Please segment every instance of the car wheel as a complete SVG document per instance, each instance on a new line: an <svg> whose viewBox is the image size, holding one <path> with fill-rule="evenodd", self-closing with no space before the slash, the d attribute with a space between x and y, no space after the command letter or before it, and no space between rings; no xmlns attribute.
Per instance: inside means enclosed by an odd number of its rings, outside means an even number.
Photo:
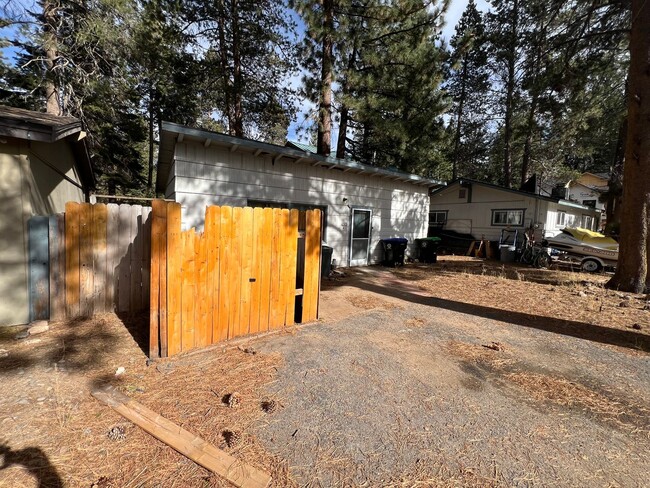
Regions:
<svg viewBox="0 0 650 488"><path fill-rule="evenodd" d="M540 253L537 259L537 267L542 268L549 268L551 264L551 258L547 253L543 252L544 253Z"/></svg>
<svg viewBox="0 0 650 488"><path fill-rule="evenodd" d="M593 273L600 271L602 267L600 263L597 260L593 259L586 259L582 262L581 267L581 269L586 272Z"/></svg>

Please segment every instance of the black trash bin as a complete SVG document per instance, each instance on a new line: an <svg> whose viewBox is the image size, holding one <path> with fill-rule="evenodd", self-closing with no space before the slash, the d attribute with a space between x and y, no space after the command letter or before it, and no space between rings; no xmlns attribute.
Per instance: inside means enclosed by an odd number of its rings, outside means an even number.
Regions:
<svg viewBox="0 0 650 488"><path fill-rule="evenodd" d="M386 239L382 239L381 241L384 253L383 265L386 266L393 267L404 264L405 251L407 246L408 240L405 238L390 238Z"/></svg>
<svg viewBox="0 0 650 488"><path fill-rule="evenodd" d="M427 263L437 263L437 250L441 240L439 237L428 237L424 238L415 239L416 246L418 251L418 258L420 262Z"/></svg>
<svg viewBox="0 0 650 488"><path fill-rule="evenodd" d="M331 262L332 258L333 248L322 243L321 252L321 279L328 277L331 271Z"/></svg>

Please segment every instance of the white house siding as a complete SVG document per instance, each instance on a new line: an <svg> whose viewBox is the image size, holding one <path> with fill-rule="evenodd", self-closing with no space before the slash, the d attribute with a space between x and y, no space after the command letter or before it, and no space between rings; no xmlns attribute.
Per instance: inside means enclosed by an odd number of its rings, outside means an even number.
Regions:
<svg viewBox="0 0 650 488"><path fill-rule="evenodd" d="M592 224L589 230L597 230L597 219L599 218L600 212L594 209L582 209L560 203L549 202L547 220L546 236L551 237L557 235L560 231L566 227L586 227L584 217L589 215L592 219ZM564 224L558 224L558 212L565 212Z"/></svg>
<svg viewBox="0 0 650 488"><path fill-rule="evenodd" d="M246 206L249 199L328 206L326 241L333 249L333 258L341 265L348 265L349 241L350 207L370 208L373 212L371 238L371 262L379 261L382 255L379 239L390 237L406 237L411 245L415 238L426 236L429 200L427 187L387 179L309 165L281 159L273 163L272 158L216 147L205 148L201 143L185 142L176 144L175 157L167 186L166 197L178 201L183 209L183 227L202 229L206 205Z"/></svg>
<svg viewBox="0 0 650 488"><path fill-rule="evenodd" d="M484 238L488 240L499 240L502 231L507 226L501 226L492 225L492 210L525 209L523 226L513 228L525 229L532 223L543 227L546 214L546 206L547 202L533 197L497 189L476 184L472 184L471 191L467 187L465 199L459 198L460 185L453 185L437 193L431 197L430 211L448 211L445 228L459 232L472 234L477 239ZM471 203L467 202L471 194Z"/></svg>
<svg viewBox="0 0 650 488"><path fill-rule="evenodd" d="M61 141L52 144L22 141L12 139L0 147L0 195L2 195L3 210L0 219L0 247L2 251L0 261L0 325L25 324L29 319L28 282L28 239L27 228L29 218L36 215L49 215L64 211L66 201L83 201L83 192L69 182L65 180L51 168L44 164L41 158L47 158L48 162L75 181L80 181L74 170L74 157L67 142Z"/></svg>

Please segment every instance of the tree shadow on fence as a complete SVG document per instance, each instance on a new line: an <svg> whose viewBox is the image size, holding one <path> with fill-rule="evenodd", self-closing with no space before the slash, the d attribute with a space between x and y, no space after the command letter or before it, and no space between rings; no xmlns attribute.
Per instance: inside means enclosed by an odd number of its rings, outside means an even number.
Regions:
<svg viewBox="0 0 650 488"><path fill-rule="evenodd" d="M64 484L62 479L43 450L37 447L29 447L18 450L12 450L7 444L0 444L0 456L2 460L0 467L0 471L15 466L22 466L33 476L37 483L36 486L40 488L63 488Z"/></svg>
<svg viewBox="0 0 650 488"><path fill-rule="evenodd" d="M630 330L623 330L592 324L524 313L471 304L457 301L427 296L405 284L394 282L397 280L390 280L390 284L385 286L377 283L382 279L374 274L353 281L348 284L365 290L422 305L430 306L512 324L599 343L611 345L650 352L650 336Z"/></svg>

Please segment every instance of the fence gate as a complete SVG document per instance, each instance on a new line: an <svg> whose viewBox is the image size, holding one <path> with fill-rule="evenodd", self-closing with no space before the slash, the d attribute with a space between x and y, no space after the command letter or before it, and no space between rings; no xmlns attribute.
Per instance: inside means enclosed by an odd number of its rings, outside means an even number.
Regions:
<svg viewBox="0 0 650 488"><path fill-rule="evenodd" d="M206 209L204 232L198 233L193 229L181 231L181 204L154 200L152 207L151 246L150 357L167 357L192 348L205 346L244 335L259 333L317 319L320 280L321 210L300 211L283 209L218 206L211 206Z"/></svg>

